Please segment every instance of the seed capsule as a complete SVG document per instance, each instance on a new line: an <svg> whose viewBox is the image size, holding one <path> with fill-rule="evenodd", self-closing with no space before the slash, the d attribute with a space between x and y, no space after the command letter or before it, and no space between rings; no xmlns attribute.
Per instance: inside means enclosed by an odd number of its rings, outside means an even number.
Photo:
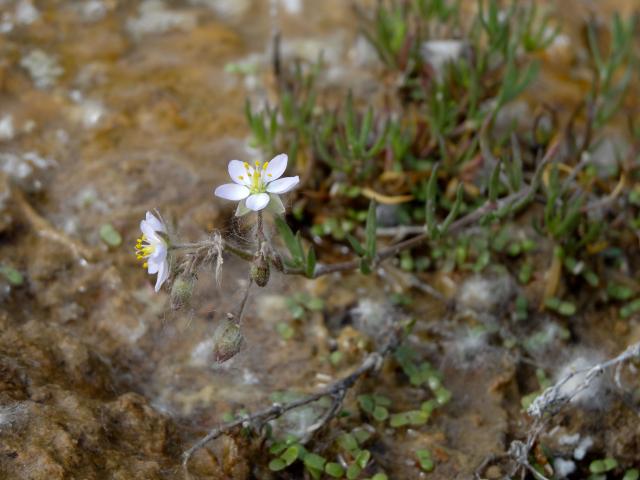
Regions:
<svg viewBox="0 0 640 480"><path fill-rule="evenodd" d="M188 305L190 302L193 292L195 284L195 276L191 275L180 275L174 281L171 289L170 302L171 308L174 310L179 310Z"/></svg>
<svg viewBox="0 0 640 480"><path fill-rule="evenodd" d="M269 280L270 274L270 269L269 264L262 253L260 253L255 257L251 266L250 275L251 279L259 286L262 287L266 286Z"/></svg>
<svg viewBox="0 0 640 480"><path fill-rule="evenodd" d="M238 324L232 319L227 318L216 329L213 336L213 358L216 363L223 363L232 358L239 352L244 341L244 338Z"/></svg>

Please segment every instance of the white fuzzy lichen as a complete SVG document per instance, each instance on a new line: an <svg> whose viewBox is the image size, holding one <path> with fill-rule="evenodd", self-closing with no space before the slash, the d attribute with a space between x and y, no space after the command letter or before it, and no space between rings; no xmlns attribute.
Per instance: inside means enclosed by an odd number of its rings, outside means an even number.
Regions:
<svg viewBox="0 0 640 480"><path fill-rule="evenodd" d="M15 134L14 126L13 121L13 116L9 114L3 116L0 120L0 140L7 141L13 139Z"/></svg>
<svg viewBox="0 0 640 480"><path fill-rule="evenodd" d="M559 437L558 441L560 445L575 445L580 440L580 436L579 432L571 435L563 435Z"/></svg>
<svg viewBox="0 0 640 480"><path fill-rule="evenodd" d="M28 71L37 89L46 89L51 87L55 84L57 80L64 72L63 68L59 65L57 59L53 56L48 54L41 50L37 49L30 52L20 60L20 66Z"/></svg>
<svg viewBox="0 0 640 480"><path fill-rule="evenodd" d="M24 189L31 192L38 191L42 188L42 182L39 178L43 172L56 164L54 160L43 157L36 152L14 153L6 153L0 153L0 170L6 173L10 178Z"/></svg>
<svg viewBox="0 0 640 480"><path fill-rule="evenodd" d="M165 3L158 0L146 0L139 6L139 14L137 17L128 19L126 23L127 30L133 37L138 38L148 35L165 33L172 31L185 31L190 30L196 26L197 22L196 12L182 11L168 8Z"/></svg>
<svg viewBox="0 0 640 480"><path fill-rule="evenodd" d="M209 338L198 343L193 349L191 353L190 364L196 367L203 367L211 363L211 352L213 351L214 343L213 338Z"/></svg>
<svg viewBox="0 0 640 480"><path fill-rule="evenodd" d="M574 461L561 458L557 458L553 460L554 471L557 478L566 478L576 470L576 465Z"/></svg>
<svg viewBox="0 0 640 480"><path fill-rule="evenodd" d="M29 25L35 22L40 18L40 14L37 8L33 4L30 0L21 0L16 4L15 13L15 19L16 23L24 25Z"/></svg>
<svg viewBox="0 0 640 480"><path fill-rule="evenodd" d="M490 278L482 276L473 276L464 282L457 297L457 301L460 307L478 312L489 312L494 311L500 306L504 304L513 294L514 290L512 281L507 275L494 278Z"/></svg>
<svg viewBox="0 0 640 480"><path fill-rule="evenodd" d="M221 17L231 20L239 20L249 12L253 5L250 0L188 0L191 5L203 6L212 10Z"/></svg>
<svg viewBox="0 0 640 480"><path fill-rule="evenodd" d="M573 455L574 459L579 460L583 460L586 454L593 444L593 441L591 437L587 436L582 439L574 451Z"/></svg>
<svg viewBox="0 0 640 480"><path fill-rule="evenodd" d="M559 394L564 397L571 397L571 403L579 403L587 407L597 407L602 405L602 378L596 378L590 382L586 388L581 388L587 378L588 372L591 366L597 363L602 359L593 355L582 355L576 357L561 367L557 374L558 381L572 374L571 378L567 381L559 388Z"/></svg>
<svg viewBox="0 0 640 480"><path fill-rule="evenodd" d="M391 307L388 303L375 300L368 298L361 298L351 312L355 329L375 338L382 332L387 330L393 316L391 311Z"/></svg>
<svg viewBox="0 0 640 480"><path fill-rule="evenodd" d="M465 44L462 40L448 39L442 39L440 40L431 40L423 43L421 47L421 53L423 57L431 66L439 78L443 75L446 64L457 61L464 50Z"/></svg>
<svg viewBox="0 0 640 480"><path fill-rule="evenodd" d="M86 0L86 1L78 5L78 8L84 21L89 22L95 22L103 19L108 11L108 7L103 1L99 0Z"/></svg>

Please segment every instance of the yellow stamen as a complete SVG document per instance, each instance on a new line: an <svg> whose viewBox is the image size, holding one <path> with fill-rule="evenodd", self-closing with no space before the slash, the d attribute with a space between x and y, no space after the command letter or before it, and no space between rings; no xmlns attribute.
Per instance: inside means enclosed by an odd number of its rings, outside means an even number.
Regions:
<svg viewBox="0 0 640 480"><path fill-rule="evenodd" d="M262 167L263 170L266 170L268 166L269 162L265 162Z"/></svg>
<svg viewBox="0 0 640 480"><path fill-rule="evenodd" d="M248 171L249 169L249 164L247 162L243 162L243 164L246 170Z"/></svg>
<svg viewBox="0 0 640 480"><path fill-rule="evenodd" d="M267 174L268 177L272 177L272 174Z"/></svg>
<svg viewBox="0 0 640 480"><path fill-rule="evenodd" d="M142 264L143 268L147 269L148 267L148 263L146 262Z"/></svg>
<svg viewBox="0 0 640 480"><path fill-rule="evenodd" d="M260 162L256 160L255 163L256 168L259 168L260 164Z"/></svg>
<svg viewBox="0 0 640 480"><path fill-rule="evenodd" d="M243 180L244 178L241 174L238 178L239 180Z"/></svg>

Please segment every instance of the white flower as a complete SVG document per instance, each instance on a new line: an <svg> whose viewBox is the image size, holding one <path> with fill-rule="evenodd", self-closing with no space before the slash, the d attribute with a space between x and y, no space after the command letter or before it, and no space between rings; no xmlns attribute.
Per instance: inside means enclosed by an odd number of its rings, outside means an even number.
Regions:
<svg viewBox="0 0 640 480"><path fill-rule="evenodd" d="M137 240L136 247L136 255L139 260L146 260L142 267L146 268L149 274L157 274L155 287L155 291L158 292L163 284L167 279L169 275L169 266L167 257L168 253L168 244L163 235L167 233L166 227L163 222L147 210L145 219L141 221L140 228L142 232L142 236Z"/></svg>
<svg viewBox="0 0 640 480"><path fill-rule="evenodd" d="M256 160L254 168L247 163L236 160L231 160L228 165L229 174L234 183L225 184L216 188L214 195L229 200L240 201L236 213L237 217L252 211L259 211L267 207L272 211L278 214L284 213L285 209L278 195L291 191L299 182L299 176L281 178L286 168L288 159L287 154L279 154L270 161L262 164Z"/></svg>

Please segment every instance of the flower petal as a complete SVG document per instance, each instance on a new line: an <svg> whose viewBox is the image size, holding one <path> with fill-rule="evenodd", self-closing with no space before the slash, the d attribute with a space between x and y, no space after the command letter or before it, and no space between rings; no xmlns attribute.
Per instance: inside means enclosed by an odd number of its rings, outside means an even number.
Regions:
<svg viewBox="0 0 640 480"><path fill-rule="evenodd" d="M276 180L272 182L267 185L267 192L271 193L280 194L285 193L293 189L299 182L299 175L294 177L286 177Z"/></svg>
<svg viewBox="0 0 640 480"><path fill-rule="evenodd" d="M158 293L162 285L168 278L169 274L169 270L167 262L165 261L160 264L156 281L155 288L155 292Z"/></svg>
<svg viewBox="0 0 640 480"><path fill-rule="evenodd" d="M280 178L286 169L288 161L288 156L285 154L279 154L273 158L270 162L268 162L267 168L263 172L263 181L270 182L279 178Z"/></svg>
<svg viewBox="0 0 640 480"><path fill-rule="evenodd" d="M246 200L246 207L254 211L258 211L264 209L268 205L270 198L268 194L264 193L260 193L258 194L254 194L249 196Z"/></svg>
<svg viewBox="0 0 640 480"><path fill-rule="evenodd" d="M148 259L147 260L147 265L148 265L147 269L147 273L151 275L156 274L159 270L160 267L163 262L158 262L151 258L150 258Z"/></svg>
<svg viewBox="0 0 640 480"><path fill-rule="evenodd" d="M154 243L154 250L152 254L148 257L152 262L159 263L165 260L167 256L167 245L163 242L158 243Z"/></svg>
<svg viewBox="0 0 640 480"><path fill-rule="evenodd" d="M147 211L145 221L146 219L147 224L149 224L152 229L157 232L166 232L166 228L163 222L160 220L154 215L151 212Z"/></svg>
<svg viewBox="0 0 640 480"><path fill-rule="evenodd" d="M235 184L225 184L217 187L214 193L218 197L226 199L235 201L244 199L249 196L250 192L246 186L241 185Z"/></svg>
<svg viewBox="0 0 640 480"><path fill-rule="evenodd" d="M140 226L141 231L144 235L146 243L153 245L163 244L166 242L156 232L152 227L150 223L145 220L142 220Z"/></svg>
<svg viewBox="0 0 640 480"><path fill-rule="evenodd" d="M249 185L250 183L251 176L253 173L253 168L251 167L246 168L244 163L238 160L231 160L228 165L228 171L231 178L235 183L242 185Z"/></svg>
<svg viewBox="0 0 640 480"><path fill-rule="evenodd" d="M140 224L140 229L148 241L157 237L155 231L147 220L142 220Z"/></svg>

